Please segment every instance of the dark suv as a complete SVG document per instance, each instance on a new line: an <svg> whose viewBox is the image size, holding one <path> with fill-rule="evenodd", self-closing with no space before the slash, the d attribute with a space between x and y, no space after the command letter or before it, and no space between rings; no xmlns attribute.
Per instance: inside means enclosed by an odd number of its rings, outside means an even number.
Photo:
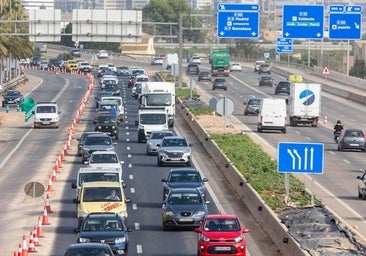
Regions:
<svg viewBox="0 0 366 256"><path fill-rule="evenodd" d="M200 70L198 64L189 64L186 71L187 75L199 75Z"/></svg>
<svg viewBox="0 0 366 256"><path fill-rule="evenodd" d="M77 243L88 243L86 242L101 243L108 244L112 250L115 255L127 255L128 249L129 240L127 232L131 232L131 229L126 227L125 221L122 217L117 214L111 213L93 213L88 215L84 218L79 230L78 228L73 231L78 234Z"/></svg>
<svg viewBox="0 0 366 256"><path fill-rule="evenodd" d="M95 121L96 125L95 126L95 131L98 132L103 132L113 137L117 140L119 139L119 132L117 116L116 114L110 113L101 112L97 114Z"/></svg>
<svg viewBox="0 0 366 256"><path fill-rule="evenodd" d="M280 81L277 85L275 89L275 95L281 94L282 93L290 95L290 82L286 81Z"/></svg>

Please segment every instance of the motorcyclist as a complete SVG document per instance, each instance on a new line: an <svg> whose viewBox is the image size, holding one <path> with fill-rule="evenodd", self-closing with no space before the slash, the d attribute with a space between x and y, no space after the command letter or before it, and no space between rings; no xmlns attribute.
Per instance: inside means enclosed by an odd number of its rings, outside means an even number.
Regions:
<svg viewBox="0 0 366 256"><path fill-rule="evenodd" d="M340 120L337 120L337 122L334 127L334 136L335 136L337 132L342 132L343 128L343 125Z"/></svg>

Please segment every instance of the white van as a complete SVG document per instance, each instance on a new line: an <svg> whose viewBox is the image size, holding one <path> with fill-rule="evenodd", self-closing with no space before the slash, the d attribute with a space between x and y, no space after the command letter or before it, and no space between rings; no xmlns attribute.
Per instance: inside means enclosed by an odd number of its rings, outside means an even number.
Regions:
<svg viewBox="0 0 366 256"><path fill-rule="evenodd" d="M72 183L71 186L74 189L76 189L76 197L78 198L82 184L85 182L109 181L114 182L120 182L124 187L121 168L105 167L83 167L79 169L76 180L76 183Z"/></svg>
<svg viewBox="0 0 366 256"><path fill-rule="evenodd" d="M286 133L287 115L287 110L286 99L282 98L263 98L260 107L260 111L258 117L257 132L261 132L264 130L281 130L283 134Z"/></svg>

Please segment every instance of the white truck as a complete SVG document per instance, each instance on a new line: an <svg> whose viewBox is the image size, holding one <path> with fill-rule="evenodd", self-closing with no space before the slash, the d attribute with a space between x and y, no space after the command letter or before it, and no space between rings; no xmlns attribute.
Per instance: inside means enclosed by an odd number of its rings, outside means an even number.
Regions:
<svg viewBox="0 0 366 256"><path fill-rule="evenodd" d="M165 109L163 108L142 108L144 109L139 109L137 119L135 122L135 126L139 127L138 128L138 142L140 143L144 141L146 141L147 137L149 137L152 131L160 131L167 130L169 129L168 124L168 115Z"/></svg>
<svg viewBox="0 0 366 256"><path fill-rule="evenodd" d="M168 115L168 121L169 127L174 127L175 105L175 83L169 82L143 82L141 88L141 92L139 100L140 109L147 108L164 108Z"/></svg>
<svg viewBox="0 0 366 256"><path fill-rule="evenodd" d="M307 124L313 127L317 127L321 110L321 84L311 83L291 83L290 87L289 108L289 120L290 126L296 126L299 124Z"/></svg>

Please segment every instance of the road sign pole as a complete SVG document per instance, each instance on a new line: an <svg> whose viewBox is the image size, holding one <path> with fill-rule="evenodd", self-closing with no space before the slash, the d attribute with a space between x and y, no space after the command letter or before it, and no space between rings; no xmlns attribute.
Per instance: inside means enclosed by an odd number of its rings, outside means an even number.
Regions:
<svg viewBox="0 0 366 256"><path fill-rule="evenodd" d="M285 173L285 191L286 189L285 202L287 206L289 202L289 173Z"/></svg>
<svg viewBox="0 0 366 256"><path fill-rule="evenodd" d="M311 206L314 206L314 183L315 183L314 179L314 175L311 175L312 179L311 180Z"/></svg>

